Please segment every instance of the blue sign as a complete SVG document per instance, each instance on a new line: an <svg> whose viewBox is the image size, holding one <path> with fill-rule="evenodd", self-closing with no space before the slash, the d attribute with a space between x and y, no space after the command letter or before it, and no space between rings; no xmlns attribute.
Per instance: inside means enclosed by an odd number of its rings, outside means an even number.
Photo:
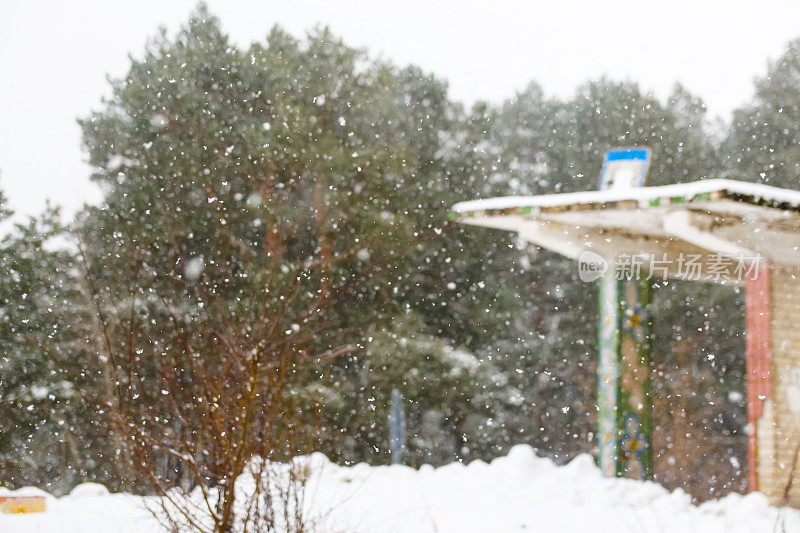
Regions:
<svg viewBox="0 0 800 533"><path fill-rule="evenodd" d="M643 186L650 162L652 152L646 147L615 148L606 153L601 173L600 190L627 190Z"/></svg>

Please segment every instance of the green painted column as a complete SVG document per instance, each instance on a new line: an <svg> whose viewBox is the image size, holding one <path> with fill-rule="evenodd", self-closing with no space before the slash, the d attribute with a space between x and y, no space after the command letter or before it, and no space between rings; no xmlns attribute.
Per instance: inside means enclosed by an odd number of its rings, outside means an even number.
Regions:
<svg viewBox="0 0 800 533"><path fill-rule="evenodd" d="M617 474L621 477L637 479L652 479L653 471L652 426L652 401L650 387L650 376L652 363L651 350L652 326L651 307L652 283L648 280L623 280L619 282L620 298L620 339L619 344L620 364L618 424L619 432L619 454L617 468Z"/></svg>
<svg viewBox="0 0 800 533"><path fill-rule="evenodd" d="M652 323L650 311L652 287L649 280L618 280L616 271L610 269L600 280L600 313L598 379L598 439L600 468L605 475L641 479L652 479L653 472L652 431L652 403L650 389Z"/></svg>

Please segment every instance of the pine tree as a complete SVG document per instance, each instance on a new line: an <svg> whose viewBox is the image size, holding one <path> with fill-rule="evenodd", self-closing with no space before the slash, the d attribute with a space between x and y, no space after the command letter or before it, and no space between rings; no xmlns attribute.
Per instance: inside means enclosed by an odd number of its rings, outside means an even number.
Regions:
<svg viewBox="0 0 800 533"><path fill-rule="evenodd" d="M74 275L74 258L65 243L65 234L57 210L48 209L41 216L13 224L6 232L0 243L0 403L3 430L0 434L0 474L6 487L40 485L57 494L62 493L78 482L89 480L110 481L112 471L101 467L94 471L87 463L101 458L109 451L101 445L103 432L96 424L97 420L82 410L75 383L61 371L61 363L73 365L80 380L82 353L69 348L82 343L81 315L78 311L79 290ZM0 217L6 222L11 213L0 190ZM107 465L112 463L113 456L107 459ZM91 441L98 446L87 446Z"/></svg>
<svg viewBox="0 0 800 533"><path fill-rule="evenodd" d="M741 180L758 182L785 188L798 189L800 182L797 177L800 173L800 88L800 39L789 42L783 55L769 64L767 74L755 80L755 92L752 102L735 111L730 131L724 146L727 169L731 176Z"/></svg>

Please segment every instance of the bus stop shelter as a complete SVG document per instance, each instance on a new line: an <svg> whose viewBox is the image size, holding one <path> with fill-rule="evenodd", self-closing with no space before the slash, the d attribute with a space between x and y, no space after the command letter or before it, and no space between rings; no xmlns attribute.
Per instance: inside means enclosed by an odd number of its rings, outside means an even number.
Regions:
<svg viewBox="0 0 800 533"><path fill-rule="evenodd" d="M685 184L522 197L505 197L463 202L452 207L451 219L467 224L516 232L525 240L577 261L582 280L596 279L600 290L598 361L598 462L604 474L646 479L652 477L652 451L650 447L650 368L651 320L659 320L648 312L650 278L665 278L744 286L745 300L748 438L748 487L765 493L777 504L794 473L800 442L800 192L733 180L711 179ZM800 507L800 481L789 491L789 503Z"/></svg>

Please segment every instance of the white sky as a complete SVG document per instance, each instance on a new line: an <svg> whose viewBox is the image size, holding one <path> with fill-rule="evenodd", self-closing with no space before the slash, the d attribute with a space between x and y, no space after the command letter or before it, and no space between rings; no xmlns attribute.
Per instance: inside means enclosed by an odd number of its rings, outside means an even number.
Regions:
<svg viewBox="0 0 800 533"><path fill-rule="evenodd" d="M800 36L800 2L771 0L677 0L663 1L563 0L515 2L425 1L235 1L209 0L209 6L221 19L225 30L240 44L262 38L275 22L297 35L319 23L328 25L350 45L365 47L400 64L415 63L449 81L453 97L469 103L479 98L500 102L536 79L551 95L568 96L580 82L606 74L615 79L630 79L664 97L677 80L704 99L713 113L727 119L731 111L752 95L752 78L765 72L767 60L779 56L787 41ZM6 191L12 208L22 214L35 214L43 208L46 197L64 206L68 214L100 195L89 181L75 118L86 115L108 91L105 75L122 76L127 69L127 54L140 55L146 40L162 24L172 32L184 21L195 4L194 0L79 1L0 1L0 186Z"/></svg>

